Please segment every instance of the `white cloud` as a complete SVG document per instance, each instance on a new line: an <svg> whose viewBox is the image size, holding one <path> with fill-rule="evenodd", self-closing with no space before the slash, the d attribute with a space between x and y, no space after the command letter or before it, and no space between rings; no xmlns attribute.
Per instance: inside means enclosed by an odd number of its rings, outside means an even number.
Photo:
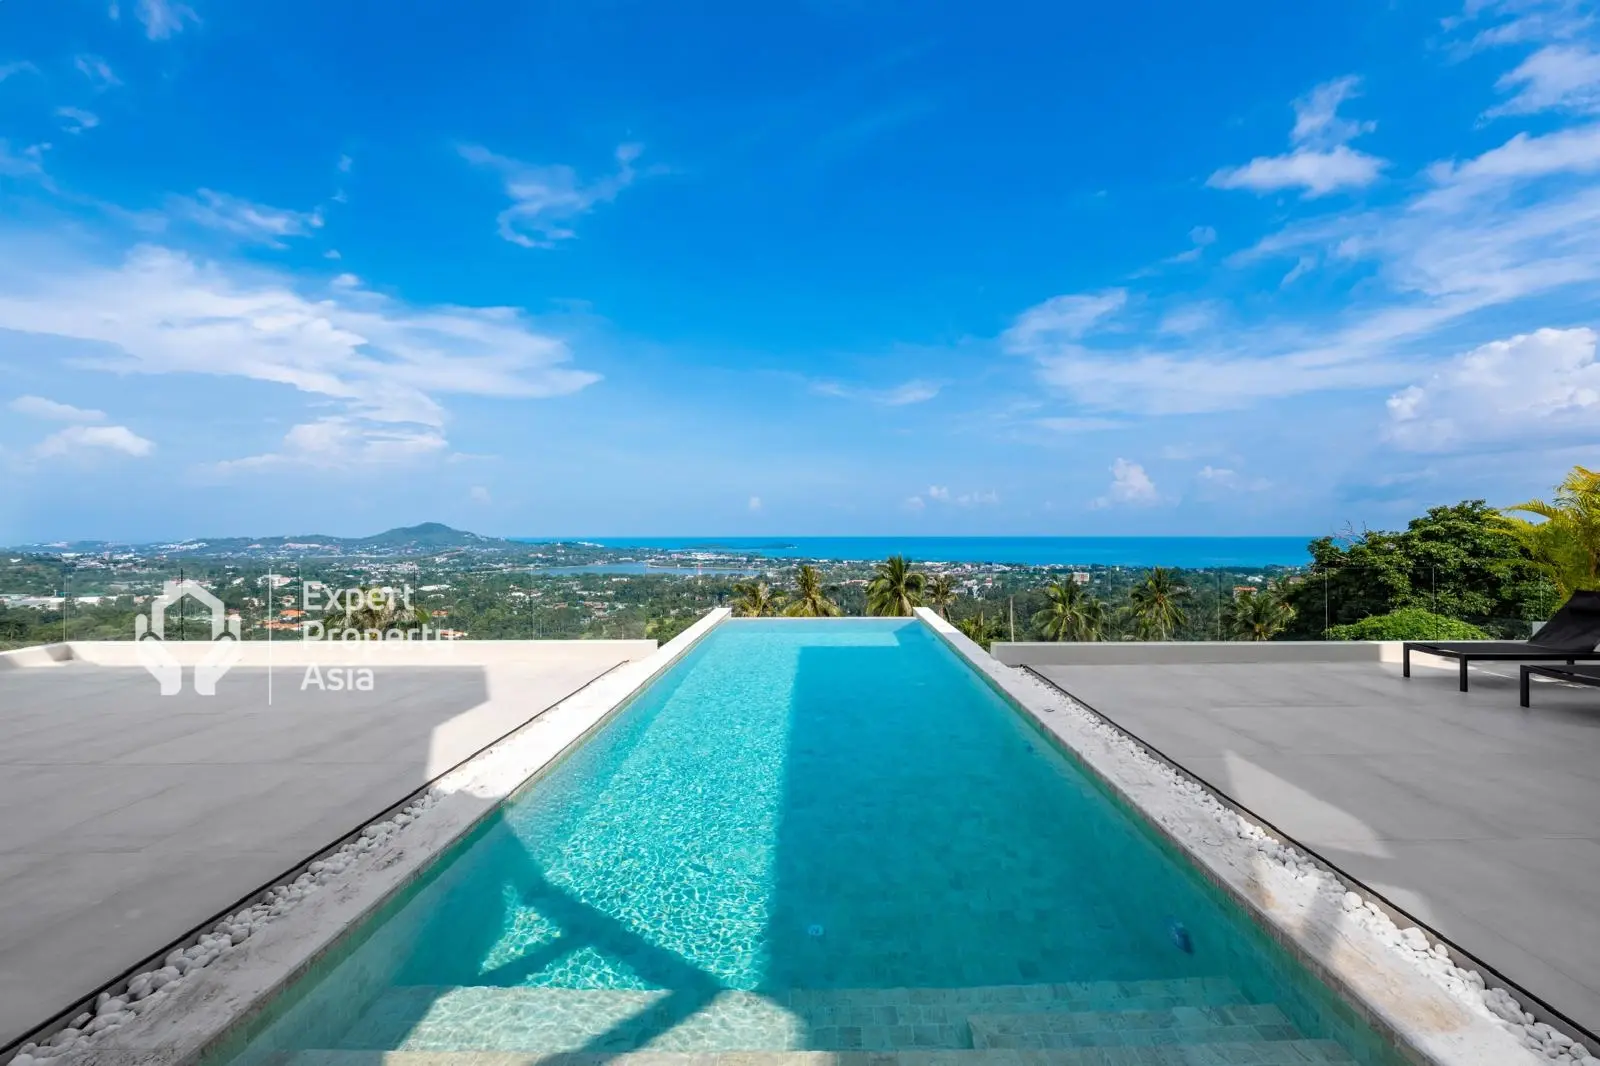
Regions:
<svg viewBox="0 0 1600 1066"><path fill-rule="evenodd" d="M63 120L63 128L69 133L78 134L98 126L100 121L97 115L84 109L67 106L57 108L55 114Z"/></svg>
<svg viewBox="0 0 1600 1066"><path fill-rule="evenodd" d="M1468 0L1462 16L1443 20L1446 30L1464 28L1474 31L1461 50L1467 54L1491 48L1509 45L1570 39L1587 31L1594 21L1583 0Z"/></svg>
<svg viewBox="0 0 1600 1066"><path fill-rule="evenodd" d="M40 459L89 452L112 451L135 457L145 457L155 448L152 442L119 425L78 425L65 428L51 435L34 448L34 454Z"/></svg>
<svg viewBox="0 0 1600 1066"><path fill-rule="evenodd" d="M1266 491L1272 487L1272 482L1264 478L1246 478L1232 468L1205 465L1196 475L1202 486L1212 491L1235 492L1253 492Z"/></svg>
<svg viewBox="0 0 1600 1066"><path fill-rule="evenodd" d="M14 61L0 64L0 82L3 82L13 76L22 73L39 73L38 67L33 63L26 61Z"/></svg>
<svg viewBox="0 0 1600 1066"><path fill-rule="evenodd" d="M1048 416L1033 419L1032 423L1044 429L1063 434L1098 431L1123 427L1125 423L1119 420L1095 417L1065 416Z"/></svg>
<svg viewBox="0 0 1600 1066"><path fill-rule="evenodd" d="M752 512L758 512L762 510L763 506L762 499L758 496L751 495L748 500L747 509Z"/></svg>
<svg viewBox="0 0 1600 1066"><path fill-rule="evenodd" d="M1600 54L1581 44L1548 45L1525 59L1520 65L1500 78L1496 86L1503 91L1517 90L1515 97L1487 111L1489 117L1533 113L1550 109L1561 109L1582 112L1600 112Z"/></svg>
<svg viewBox="0 0 1600 1066"><path fill-rule="evenodd" d="M1315 148L1324 148L1344 144L1358 136L1375 130L1377 123L1353 121L1339 117L1338 110L1343 103L1357 94L1359 79L1353 76L1345 76L1317 86L1310 93L1294 102L1296 120L1290 135L1292 143Z"/></svg>
<svg viewBox="0 0 1600 1066"><path fill-rule="evenodd" d="M472 502L484 505L492 504L492 494L488 488L480 485L471 487L469 491L469 497Z"/></svg>
<svg viewBox="0 0 1600 1066"><path fill-rule="evenodd" d="M1448 361L1425 380L1393 394L1388 401L1388 438L1403 449L1422 452L1453 452L1488 446L1505 446L1569 438L1592 443L1600 422L1600 362L1596 361L1597 332L1588 328L1541 330L1486 344Z"/></svg>
<svg viewBox="0 0 1600 1066"><path fill-rule="evenodd" d="M570 223L600 204L610 202L634 181L636 174L633 163L643 149L637 144L623 144L615 150L616 172L592 183L584 183L572 167L564 165L532 165L493 153L478 145L463 145L458 151L468 162L498 171L505 181L505 190L514 203L497 216L499 234L503 239L527 248L550 248L577 235Z"/></svg>
<svg viewBox="0 0 1600 1066"><path fill-rule="evenodd" d="M90 54L80 54L75 57L74 63L77 70L81 73L98 89L111 88L122 84L107 62L99 56Z"/></svg>
<svg viewBox="0 0 1600 1066"><path fill-rule="evenodd" d="M1127 301L1127 292L1121 289L1113 289L1102 293L1062 295L1051 298L1023 312L1002 336L1002 344L1011 352L1030 355L1041 347L1080 339L1104 320L1122 309Z"/></svg>
<svg viewBox="0 0 1600 1066"><path fill-rule="evenodd" d="M992 490L982 491L971 491L953 495L948 486L938 485L930 485L922 495L910 497L917 502L913 505L918 509L925 507L924 496L928 500L965 508L997 504L999 500L998 493Z"/></svg>
<svg viewBox="0 0 1600 1066"><path fill-rule="evenodd" d="M1204 301L1179 306L1163 315L1158 326L1160 332L1169 334L1186 335L1197 333L1215 326L1220 316L1220 309L1215 303Z"/></svg>
<svg viewBox="0 0 1600 1066"><path fill-rule="evenodd" d="M1317 261L1315 256L1307 254L1299 256L1295 263L1280 281L1280 288L1288 286L1315 268Z"/></svg>
<svg viewBox="0 0 1600 1066"><path fill-rule="evenodd" d="M1473 199L1488 196L1501 196L1518 184L1555 176L1574 176L1600 173L1600 122L1533 137L1520 132L1501 145L1465 162L1445 161L1433 164L1426 172L1435 187L1415 201L1415 208L1458 211L1470 206Z"/></svg>
<svg viewBox="0 0 1600 1066"><path fill-rule="evenodd" d="M136 14L140 22L144 25L147 36L150 40L161 40L182 32L187 22L199 23L199 17L191 7L173 0L137 0Z"/></svg>
<svg viewBox="0 0 1600 1066"><path fill-rule="evenodd" d="M1216 170L1207 181L1210 186L1225 189L1246 189L1258 192L1267 192L1298 188L1308 197L1315 198L1346 188L1361 188L1373 183L1387 164L1382 160L1342 144L1326 151L1299 149L1281 156L1256 158L1241 166Z"/></svg>
<svg viewBox="0 0 1600 1066"><path fill-rule="evenodd" d="M336 261L342 259L341 253L336 249L328 249L322 254L325 259Z"/></svg>
<svg viewBox="0 0 1600 1066"><path fill-rule="evenodd" d="M811 389L816 394L838 398L860 400L886 406L905 406L928 401L937 397L941 389L940 384L919 379L914 379L897 386L883 389L874 389L851 386L832 381L813 382Z"/></svg>
<svg viewBox="0 0 1600 1066"><path fill-rule="evenodd" d="M42 166L43 153L50 147L49 143L32 145L20 150L13 149L7 140L0 138L0 175L15 177L36 179L48 183Z"/></svg>
<svg viewBox="0 0 1600 1066"><path fill-rule="evenodd" d="M353 165L353 158L347 154L342 154L337 162L337 170L341 173L349 173Z"/></svg>
<svg viewBox="0 0 1600 1066"><path fill-rule="evenodd" d="M1434 355L1431 339L1447 330L1461 330L1493 310L1504 320L1534 301L1563 301L1579 315L1600 300L1600 173L1600 124L1590 124L1537 137L1519 134L1474 158L1441 162L1425 169L1421 191L1392 207L1338 212L1291 225L1230 259L1232 266L1252 267L1264 260L1287 260L1285 284L1323 263L1334 278L1361 278L1342 306L1285 320L1272 319L1191 336L1119 336L1038 343L1029 348L1042 383L1071 397L1085 413L1181 414L1243 408L1263 400L1334 389L1391 389L1417 381ZM1498 334L1510 334L1522 324L1513 318Z"/></svg>
<svg viewBox="0 0 1600 1066"><path fill-rule="evenodd" d="M1160 498L1155 485L1141 465L1120 457L1115 460L1110 468L1112 481L1107 493L1091 502L1093 508L1103 508L1119 505L1145 506L1159 502Z"/></svg>
<svg viewBox="0 0 1600 1066"><path fill-rule="evenodd" d="M1199 225L1192 228L1189 233L1192 247L1185 251L1169 257L1164 261L1170 264L1194 262L1202 256L1204 249L1214 243L1218 234L1214 227Z"/></svg>
<svg viewBox="0 0 1600 1066"><path fill-rule="evenodd" d="M26 395L15 398L9 405L12 411L31 417L51 421L78 422L97 422L104 421L106 416L103 411L80 408L32 395Z"/></svg>
<svg viewBox="0 0 1600 1066"><path fill-rule="evenodd" d="M914 512L919 512L925 509L926 505L924 500L920 496L914 495L905 500L905 507Z"/></svg>
<svg viewBox="0 0 1600 1066"><path fill-rule="evenodd" d="M141 247L116 266L53 262L48 257L0 263L0 329L84 341L78 364L118 372L199 374L238 377L285 386L332 403L341 410L317 422L295 427L286 439L286 453L308 461L319 455L355 455L368 459L435 452L444 447L445 414L438 397L453 394L526 399L571 394L599 380L598 375L571 367L568 347L560 338L540 332L519 310L503 307L414 307L364 288L355 278L306 296L287 277L234 264L207 263L162 247ZM0 336L6 347L15 347L18 338Z"/></svg>
<svg viewBox="0 0 1600 1066"><path fill-rule="evenodd" d="M203 188L193 197L170 197L167 206L168 216L248 241L276 248L285 247L283 238L308 236L323 224L320 213L276 208Z"/></svg>
<svg viewBox="0 0 1600 1066"><path fill-rule="evenodd" d="M408 464L443 453L449 446L444 434L433 427L378 424L350 416L332 416L312 422L295 425L286 434L278 451L215 463L212 468L217 474L292 466L339 470L362 467Z"/></svg>
<svg viewBox="0 0 1600 1066"><path fill-rule="evenodd" d="M1248 189L1259 193L1299 188L1309 198L1317 198L1345 188L1362 188L1375 182L1387 164L1384 160L1349 147L1347 142L1376 128L1376 123L1348 120L1337 115L1341 105L1355 94L1360 81L1352 75L1324 83L1293 103L1296 119L1290 135L1291 151L1282 155L1256 158L1240 166L1220 168L1208 178L1209 186L1226 189Z"/></svg>

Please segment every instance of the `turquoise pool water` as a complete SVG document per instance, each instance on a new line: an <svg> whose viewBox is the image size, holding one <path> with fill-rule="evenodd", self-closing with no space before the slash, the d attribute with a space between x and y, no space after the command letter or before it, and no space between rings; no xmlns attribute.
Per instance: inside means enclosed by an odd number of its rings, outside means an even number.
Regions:
<svg viewBox="0 0 1600 1066"><path fill-rule="evenodd" d="M1007 1034L980 1028L970 1007L1001 985L1053 1001L1041 1014L1251 1008L1211 1034L1338 1042L1360 1062L1391 1061L1381 1041L1132 816L1120 809L920 621L771 620L723 623L602 729L513 799L432 876L296 991L251 1049L302 1048L720 1050L892 1045L972 1047ZM908 1002L950 1003L927 1032L897 1031L870 990L901 990ZM838 1024L848 1002L868 1028Z"/></svg>

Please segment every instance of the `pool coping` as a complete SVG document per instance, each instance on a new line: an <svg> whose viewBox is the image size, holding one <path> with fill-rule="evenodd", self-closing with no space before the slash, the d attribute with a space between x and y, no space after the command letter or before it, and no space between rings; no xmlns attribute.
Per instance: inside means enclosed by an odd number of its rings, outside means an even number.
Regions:
<svg viewBox="0 0 1600 1066"><path fill-rule="evenodd" d="M1211 808L1194 804L1197 789L1241 820L1253 821L1234 811L1210 787L1147 753L1139 743L1096 715L1097 729L1075 714L1062 714L1076 702L1014 667L1005 666L930 608L917 608L917 615L961 658L1075 758L1080 765L1152 827L1313 974L1349 1004L1408 1059L1427 1066L1514 1066L1552 1061L1528 1049L1486 1010L1476 1011L1409 962L1396 948L1341 906L1329 907L1326 893L1319 900L1317 885L1264 853L1254 840L1229 831ZM1175 778L1191 782L1184 789L1174 787Z"/></svg>
<svg viewBox="0 0 1600 1066"><path fill-rule="evenodd" d="M131 1005L129 1016L58 1054L32 1060L49 1066L195 1066L205 1055L260 1021L282 992L341 947L369 918L423 876L437 859L470 834L507 799L612 718L732 613L719 607L647 657L622 664L435 781L421 813L398 826L387 812L361 830L362 847L351 850L349 865L332 876L305 882L314 885L280 913L255 927L210 962Z"/></svg>

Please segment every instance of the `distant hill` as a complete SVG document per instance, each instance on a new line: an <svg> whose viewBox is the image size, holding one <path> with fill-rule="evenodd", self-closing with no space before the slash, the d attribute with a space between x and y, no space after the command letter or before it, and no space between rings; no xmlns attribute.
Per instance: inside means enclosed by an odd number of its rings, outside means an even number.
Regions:
<svg viewBox="0 0 1600 1066"><path fill-rule="evenodd" d="M514 542L455 529L441 523L430 522L414 526L396 528L367 537L351 538L319 534L254 538L234 537L199 539L173 543L137 544L97 541L25 545L26 550L62 554L100 554L106 552L131 551L140 554L160 554L202 557L211 556L338 555L375 554L396 555L458 549L489 551L507 550L519 547Z"/></svg>

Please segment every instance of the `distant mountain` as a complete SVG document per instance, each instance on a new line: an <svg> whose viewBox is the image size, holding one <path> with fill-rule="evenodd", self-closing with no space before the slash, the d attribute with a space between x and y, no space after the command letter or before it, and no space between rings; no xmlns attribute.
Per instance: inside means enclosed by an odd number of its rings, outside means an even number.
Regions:
<svg viewBox="0 0 1600 1066"><path fill-rule="evenodd" d="M350 538L319 534L254 538L234 537L199 539L173 543L137 544L97 541L24 545L25 550L54 554L95 554L125 552L203 557L237 556L385 554L396 555L457 549L495 551L519 548L515 542L455 529L441 523L431 522L414 526L397 528L366 537Z"/></svg>

